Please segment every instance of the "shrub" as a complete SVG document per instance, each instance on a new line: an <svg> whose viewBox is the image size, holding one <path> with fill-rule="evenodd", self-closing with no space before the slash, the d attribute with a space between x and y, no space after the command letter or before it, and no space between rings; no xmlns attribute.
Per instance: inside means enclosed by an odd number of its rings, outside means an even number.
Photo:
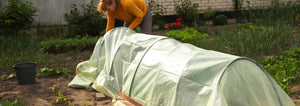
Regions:
<svg viewBox="0 0 300 106"><path fill-rule="evenodd" d="M74 3L70 12L71 13L66 13L64 19L65 17L65 20L68 24L68 29L69 33L68 36L70 37L74 37L77 35L84 35L97 36L101 33L100 32L104 30L106 26L106 22L104 18L103 19L103 14L98 12L93 4L94 0L92 0L89 4L83 5L82 6L82 10L78 9L76 5Z"/></svg>
<svg viewBox="0 0 300 106"><path fill-rule="evenodd" d="M223 15L225 14L221 14L217 16L213 19L213 24L216 25L226 25L227 23L227 16Z"/></svg>
<svg viewBox="0 0 300 106"><path fill-rule="evenodd" d="M180 40L184 42L191 42L196 40L208 38L210 36L206 33L203 34L199 32L193 28L186 28L186 29L182 31L180 30L172 30L166 33L167 36L170 37L174 38L175 39Z"/></svg>
<svg viewBox="0 0 300 106"><path fill-rule="evenodd" d="M33 16L35 16L35 12L37 11L35 7L33 7L33 3L28 1L14 0L6 0L8 1L8 5L2 8L0 12L0 33L5 34L17 33L19 31L26 29L30 27L34 21Z"/></svg>
<svg viewBox="0 0 300 106"><path fill-rule="evenodd" d="M205 20L209 20L210 19L214 16L215 16L215 12L209 7L203 14Z"/></svg>
<svg viewBox="0 0 300 106"><path fill-rule="evenodd" d="M198 22L199 17L198 10L199 5L196 3L193 4L191 0L185 0L180 3L181 4L176 3L174 4L176 13L177 13L178 17L182 18L184 20L182 20L185 25L192 26L196 26L196 25Z"/></svg>
<svg viewBox="0 0 300 106"><path fill-rule="evenodd" d="M152 18L153 22L152 21L153 25L158 25L159 27L159 29L165 29L165 22L163 20L162 14L164 13L165 9L166 8L161 7L163 6L159 4L152 0L150 0L149 5L151 12L151 13L155 14L153 16L153 20Z"/></svg>

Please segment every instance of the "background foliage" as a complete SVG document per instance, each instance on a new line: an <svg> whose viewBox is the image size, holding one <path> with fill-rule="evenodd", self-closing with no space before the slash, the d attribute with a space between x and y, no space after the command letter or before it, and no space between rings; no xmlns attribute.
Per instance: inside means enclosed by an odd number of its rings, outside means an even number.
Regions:
<svg viewBox="0 0 300 106"><path fill-rule="evenodd" d="M29 1L13 0L7 0L8 4L8 5L2 8L0 8L0 34L5 34L12 33L16 34L19 31L30 28L34 21L33 16L35 16L36 9L33 5L33 3Z"/></svg>
<svg viewBox="0 0 300 106"><path fill-rule="evenodd" d="M68 36L71 37L75 37L78 35L82 35L82 36L86 35L93 36L99 36L101 31L103 31L106 27L106 21L103 17L103 14L98 12L93 4L94 4L94 0L92 0L89 4L83 5L82 6L82 10L78 9L76 5L74 3L70 12L65 14L65 20L68 24L68 32L69 32Z"/></svg>
<svg viewBox="0 0 300 106"><path fill-rule="evenodd" d="M174 4L176 13L177 13L178 17L182 18L183 23L188 26L196 26L199 22L198 18L199 20L199 13L198 15L199 10L198 9L199 5L196 3L192 3L192 1L190 0L185 0L181 1L181 3L176 3Z"/></svg>

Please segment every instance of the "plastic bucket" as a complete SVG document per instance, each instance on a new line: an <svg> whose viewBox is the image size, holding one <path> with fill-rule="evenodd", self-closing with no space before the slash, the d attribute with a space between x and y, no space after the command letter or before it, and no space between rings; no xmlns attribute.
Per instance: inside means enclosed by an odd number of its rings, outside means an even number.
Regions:
<svg viewBox="0 0 300 106"><path fill-rule="evenodd" d="M35 83L36 71L36 63L31 62L28 62L24 63L20 63L16 64L13 66L15 70L16 74L19 84L23 85L24 84L33 84Z"/></svg>

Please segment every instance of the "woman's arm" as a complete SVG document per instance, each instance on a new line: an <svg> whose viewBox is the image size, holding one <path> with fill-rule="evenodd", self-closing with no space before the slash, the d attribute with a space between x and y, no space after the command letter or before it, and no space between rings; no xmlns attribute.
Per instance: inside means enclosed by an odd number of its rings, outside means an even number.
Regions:
<svg viewBox="0 0 300 106"><path fill-rule="evenodd" d="M134 29L141 23L144 17L146 12L145 13L141 10L148 7L138 7L135 3L130 0L128 0L128 3L126 3L126 10L127 12L135 17L134 19L129 26L129 28ZM145 4L144 6L146 6Z"/></svg>
<svg viewBox="0 0 300 106"><path fill-rule="evenodd" d="M109 12L105 12L107 13L107 21L106 32L107 32L114 28L115 26L115 18L111 16Z"/></svg>

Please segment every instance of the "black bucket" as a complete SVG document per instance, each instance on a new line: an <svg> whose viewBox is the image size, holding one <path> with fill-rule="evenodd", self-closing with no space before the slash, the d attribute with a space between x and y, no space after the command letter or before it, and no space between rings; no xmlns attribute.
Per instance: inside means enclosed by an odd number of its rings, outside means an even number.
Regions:
<svg viewBox="0 0 300 106"><path fill-rule="evenodd" d="M16 64L13 66L16 72L16 74L19 84L23 85L28 84L33 84L35 83L36 71L36 63L28 62L24 63L20 63Z"/></svg>

